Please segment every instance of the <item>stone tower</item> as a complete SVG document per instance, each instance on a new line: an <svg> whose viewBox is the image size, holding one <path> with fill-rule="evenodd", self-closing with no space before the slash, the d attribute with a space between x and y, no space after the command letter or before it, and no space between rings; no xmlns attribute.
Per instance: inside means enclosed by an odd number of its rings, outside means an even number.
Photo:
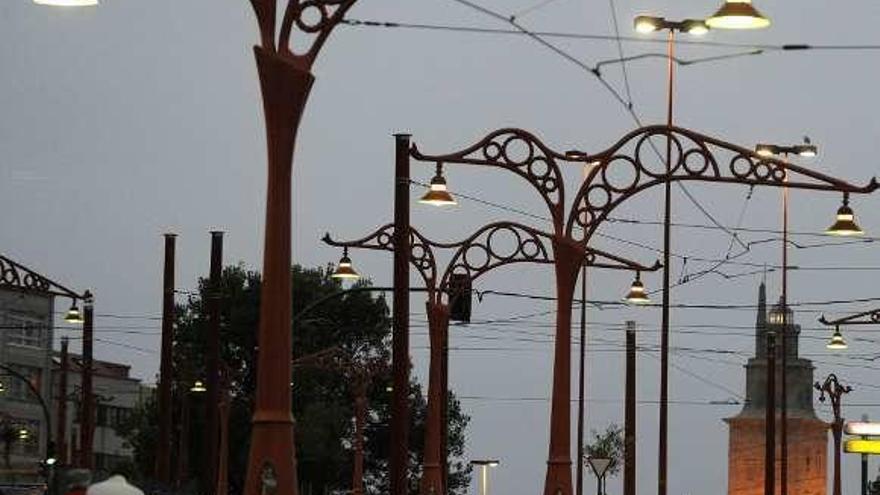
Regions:
<svg viewBox="0 0 880 495"><path fill-rule="evenodd" d="M779 304L772 308L768 319L765 284L762 282L759 288L755 341L755 355L746 363L746 399L742 412L725 420L729 428L728 476L728 495L764 495L765 420L767 353L767 333L771 330L783 336L782 308ZM813 407L813 366L810 360L799 358L798 343L800 327L794 323L793 314L789 312L785 331L787 348L788 492L792 495L824 495L826 490L827 466L827 424L816 417ZM778 408L781 403L781 353L777 358L777 423L777 443L780 438ZM777 471L776 493L780 494L779 472L781 447L777 446Z"/></svg>

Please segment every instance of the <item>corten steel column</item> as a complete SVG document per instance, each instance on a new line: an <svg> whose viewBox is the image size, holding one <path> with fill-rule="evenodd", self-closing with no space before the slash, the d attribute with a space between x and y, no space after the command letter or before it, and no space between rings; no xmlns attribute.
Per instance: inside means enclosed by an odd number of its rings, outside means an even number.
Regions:
<svg viewBox="0 0 880 495"><path fill-rule="evenodd" d="M443 471L446 466L442 458L444 454L442 437L445 432L443 424L443 402L442 395L447 392L443 387L443 359L444 337L448 330L450 314L449 307L436 299L439 295L433 294L430 301L425 305L429 323L430 355L428 395L423 464L423 472L419 491L423 495L439 494L446 494Z"/></svg>
<svg viewBox="0 0 880 495"><path fill-rule="evenodd" d="M667 137L666 158L667 177L664 183L664 228L662 310L661 325L661 356L658 457L658 495L666 495L667 490L668 422L668 387L670 312L670 286L671 222L672 138L670 133ZM673 102L675 29L668 29L667 46L668 57L667 120L667 126L671 128L673 121Z"/></svg>
<svg viewBox="0 0 880 495"><path fill-rule="evenodd" d="M364 482L364 432L366 420L367 408L367 387L366 380L359 377L355 385L354 409L355 417L354 446L354 455L352 477L352 495L365 495Z"/></svg>
<svg viewBox="0 0 880 495"><path fill-rule="evenodd" d="M624 457L623 490L623 495L636 495L636 376L636 338L634 321L626 321L626 328L625 403Z"/></svg>
<svg viewBox="0 0 880 495"><path fill-rule="evenodd" d="M63 337L61 341L61 353L60 360L61 374L59 378L59 394L57 412L57 427L58 461L61 466L67 465L69 461L67 435L67 381L69 370L69 355L68 351L69 341L68 337Z"/></svg>
<svg viewBox="0 0 880 495"><path fill-rule="evenodd" d="M585 360L586 322L587 270L585 265L581 270L580 332L579 357L579 371L577 433L578 440L575 464L575 472L576 476L575 483L576 495L583 495L583 481L584 415L585 387Z"/></svg>
<svg viewBox="0 0 880 495"><path fill-rule="evenodd" d="M449 454L448 450L449 434L449 331L450 324L449 319L449 306L446 304L446 317L445 324L441 325L442 332L441 349L441 363L440 361L441 375L440 394L439 394L441 414L441 436L440 441L441 449L441 464L442 484L445 494L445 488L448 487L449 463Z"/></svg>
<svg viewBox="0 0 880 495"><path fill-rule="evenodd" d="M771 331L767 333L767 381L765 415L765 495L775 495L775 458L776 442L775 433L776 411L776 371L775 367L777 350L776 345L776 333Z"/></svg>
<svg viewBox="0 0 880 495"><path fill-rule="evenodd" d="M82 351L81 404L80 451L80 467L87 469L93 469L93 439L95 423L95 406L92 382L93 372L93 358L94 322L93 299L90 291L85 291L84 296L84 318Z"/></svg>
<svg viewBox="0 0 880 495"><path fill-rule="evenodd" d="M176 234L166 233L164 237L164 265L163 288L162 327L159 390L159 430L156 453L156 476L159 482L168 485L171 481L172 418L173 412L172 387L173 375L173 332L175 245Z"/></svg>
<svg viewBox="0 0 880 495"><path fill-rule="evenodd" d="M204 476L203 490L209 494L215 491L217 486L218 459L218 442L220 431L219 405L221 401L220 356L220 307L222 295L221 281L222 271L222 260L223 232L211 231L211 238L210 277L209 282L207 308L206 390L206 408L207 412L205 441ZM271 347L274 343L262 345L258 354L262 354L267 347Z"/></svg>
<svg viewBox="0 0 880 495"><path fill-rule="evenodd" d="M394 200L394 244L392 366L391 444L390 463L390 495L406 495L407 489L409 443L408 439L409 421L408 393L409 389L409 301L410 225L409 204L410 172L410 134L396 134L395 138L396 148Z"/></svg>
<svg viewBox="0 0 880 495"><path fill-rule="evenodd" d="M781 460L780 475L781 495L787 495L787 473L788 453L787 430L788 425L787 406L788 401L787 388L787 379L788 371L787 366L789 331L787 292L788 279L787 275L788 267L788 232L789 226L788 203L787 172L783 178L783 240L782 257L783 261L782 276L782 320L783 326L781 344L781 395L780 414L781 418L780 429L780 440L781 444L780 455Z"/></svg>
<svg viewBox="0 0 880 495"><path fill-rule="evenodd" d="M224 384L224 389L218 406L220 423L219 440L219 453L217 474L216 495L227 495L228 491L228 443L229 421L230 399L226 382Z"/></svg>
<svg viewBox="0 0 880 495"><path fill-rule="evenodd" d="M571 403L571 318L573 298L579 270L582 264L583 256L583 249L571 240L560 236L553 236L554 266L556 277L557 311L551 408L549 450L544 491L544 495L568 495L572 494L571 457Z"/></svg>

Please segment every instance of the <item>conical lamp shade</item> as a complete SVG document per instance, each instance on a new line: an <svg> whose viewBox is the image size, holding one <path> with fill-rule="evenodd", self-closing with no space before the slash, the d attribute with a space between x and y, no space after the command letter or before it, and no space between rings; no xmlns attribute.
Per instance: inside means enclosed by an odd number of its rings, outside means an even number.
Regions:
<svg viewBox="0 0 880 495"><path fill-rule="evenodd" d="M99 4L98 0L33 0L35 4L45 5L52 6L73 7L94 6Z"/></svg>
<svg viewBox="0 0 880 495"><path fill-rule="evenodd" d="M839 328L837 328L832 336L831 340L826 344L826 348L836 350L841 350L849 348L840 331Z"/></svg>
<svg viewBox="0 0 880 495"><path fill-rule="evenodd" d="M854 211L847 205L845 205L838 209L835 223L826 230L826 234L838 236L854 236L864 234L864 231L854 222Z"/></svg>
<svg viewBox="0 0 880 495"><path fill-rule="evenodd" d="M359 274L353 269L351 260L345 254L341 259L335 271L331 276L332 278L343 279L356 279L360 278Z"/></svg>
<svg viewBox="0 0 880 495"><path fill-rule="evenodd" d="M606 472L612 463L612 459L604 457L589 457L587 460L589 464L598 478L603 478Z"/></svg>
<svg viewBox="0 0 880 495"><path fill-rule="evenodd" d="M628 293L624 299L626 302L634 304L646 304L651 302L646 293L643 283L637 278L633 283Z"/></svg>
<svg viewBox="0 0 880 495"><path fill-rule="evenodd" d="M85 321L75 302L71 306L71 307L65 315L64 320L66 323L81 324Z"/></svg>
<svg viewBox="0 0 880 495"><path fill-rule="evenodd" d="M438 172L431 181L429 190L422 197L419 202L424 204L428 204L436 206L455 205L458 203L448 191L446 182L442 175Z"/></svg>
<svg viewBox="0 0 880 495"><path fill-rule="evenodd" d="M750 0L727 0L723 6L712 16L706 19L706 23L710 28L717 29L754 29L765 28L770 25L770 20L764 16L756 9L751 4Z"/></svg>

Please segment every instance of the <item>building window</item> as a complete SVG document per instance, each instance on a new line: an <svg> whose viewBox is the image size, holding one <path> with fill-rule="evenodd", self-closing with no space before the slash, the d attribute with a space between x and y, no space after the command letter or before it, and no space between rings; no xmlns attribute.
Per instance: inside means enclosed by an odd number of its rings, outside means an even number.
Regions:
<svg viewBox="0 0 880 495"><path fill-rule="evenodd" d="M37 348L43 348L43 337L46 332L46 323L41 320L19 316L6 314L3 325L6 333L7 341L12 344Z"/></svg>
<svg viewBox="0 0 880 495"><path fill-rule="evenodd" d="M4 374L1 378L4 388L7 392L7 397L19 400L35 402L39 400L34 395L27 383L25 383L18 377L8 374ZM7 366L19 374L26 379L29 384L39 393L41 393L42 379L42 370L37 367L15 364L11 364Z"/></svg>
<svg viewBox="0 0 880 495"><path fill-rule="evenodd" d="M98 405L97 410L96 426L109 427L117 429L127 421L131 414L131 409L107 405Z"/></svg>

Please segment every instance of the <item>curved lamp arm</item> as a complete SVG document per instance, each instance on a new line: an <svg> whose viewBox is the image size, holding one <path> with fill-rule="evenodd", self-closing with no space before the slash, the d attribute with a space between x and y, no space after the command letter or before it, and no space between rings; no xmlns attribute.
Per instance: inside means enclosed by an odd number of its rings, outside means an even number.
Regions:
<svg viewBox="0 0 880 495"><path fill-rule="evenodd" d="M819 322L827 326L848 325L875 325L880 324L880 308L871 310L830 321L826 319L824 313L818 320Z"/></svg>
<svg viewBox="0 0 880 495"><path fill-rule="evenodd" d="M571 209L566 227L566 233L574 238L575 233L583 236L580 240L586 243L598 227L619 204L643 190L668 181L692 181L740 184L754 186L769 186L854 193L870 193L878 188L876 177L862 187L776 158L759 156L752 150L682 128L657 125L645 127L632 131L607 150L595 155L598 162L578 191ZM668 174L665 164L648 156L650 140L654 137L671 138L674 159Z"/></svg>

